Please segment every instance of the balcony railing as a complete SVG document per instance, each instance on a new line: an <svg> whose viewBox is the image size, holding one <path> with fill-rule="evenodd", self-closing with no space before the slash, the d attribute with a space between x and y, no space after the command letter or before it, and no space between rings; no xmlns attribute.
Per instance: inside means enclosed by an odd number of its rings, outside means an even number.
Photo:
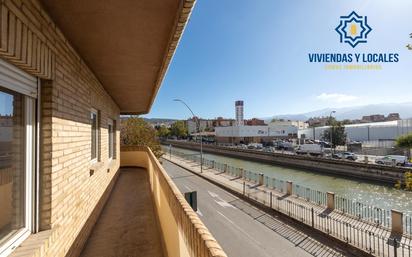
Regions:
<svg viewBox="0 0 412 257"><path fill-rule="evenodd" d="M181 193L168 175L152 152L148 147L128 146L122 146L121 151L121 167L141 167L146 169L149 176L151 192L153 197L157 219L161 232L165 255L173 257L176 256L189 256L198 257L215 256L224 257L226 255L218 243L211 234L186 201Z"/></svg>

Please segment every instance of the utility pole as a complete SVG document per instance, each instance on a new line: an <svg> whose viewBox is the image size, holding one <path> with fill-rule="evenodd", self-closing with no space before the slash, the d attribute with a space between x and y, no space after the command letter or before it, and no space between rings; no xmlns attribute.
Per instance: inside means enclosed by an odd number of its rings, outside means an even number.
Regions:
<svg viewBox="0 0 412 257"><path fill-rule="evenodd" d="M332 110L329 117L330 133L330 138L331 150L333 147L333 133L332 118L332 114L336 113L337 112L333 110L333 112Z"/></svg>
<svg viewBox="0 0 412 257"><path fill-rule="evenodd" d="M203 142L202 136L200 130L200 121L199 117L195 115L191 109L183 100L179 99L175 99L172 101L182 102L180 103L184 104L191 113L194 120L196 116L197 118L197 122L195 121L197 125L197 131L200 137L200 171L202 174L203 170L203 157L202 140Z"/></svg>

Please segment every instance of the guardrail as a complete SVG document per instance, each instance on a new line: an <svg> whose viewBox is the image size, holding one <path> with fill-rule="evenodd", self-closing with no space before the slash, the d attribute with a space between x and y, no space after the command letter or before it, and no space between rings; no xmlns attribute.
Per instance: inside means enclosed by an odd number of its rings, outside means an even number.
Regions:
<svg viewBox="0 0 412 257"><path fill-rule="evenodd" d="M402 237L388 237L371 228L381 228L387 231L397 232L392 229L400 224L392 224L392 217L394 213L399 214L399 212L386 210L381 208L374 207L351 200L340 196L336 196L331 192L323 192L268 176L255 172L244 170L242 168L231 166L226 164L203 158L203 164L209 168L228 175L263 185L269 189L273 189L279 192L290 194L311 203L324 208L311 208L306 205L297 203L288 199L284 199L273 195L271 191L263 191L264 196L260 196L254 195L252 189L248 187L244 187L243 194L250 198L260 202L296 220L312 227L336 238L361 249L375 256L386 256L390 257L395 256L412 256L411 245L411 217L402 214L401 219L397 218L396 222L401 224L401 231L404 233L403 242ZM174 150L173 155L178 156L187 160L200 163L200 157L196 155L190 155ZM327 215L326 211L332 209L341 214L348 217L348 219L343 219ZM350 222L352 221L362 221L360 222Z"/></svg>

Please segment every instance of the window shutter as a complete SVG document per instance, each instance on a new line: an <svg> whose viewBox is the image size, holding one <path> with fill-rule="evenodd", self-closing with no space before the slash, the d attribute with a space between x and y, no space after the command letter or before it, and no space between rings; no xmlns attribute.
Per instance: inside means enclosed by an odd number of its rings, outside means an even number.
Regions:
<svg viewBox="0 0 412 257"><path fill-rule="evenodd" d="M28 74L16 67L0 59L0 86L37 99L37 78Z"/></svg>

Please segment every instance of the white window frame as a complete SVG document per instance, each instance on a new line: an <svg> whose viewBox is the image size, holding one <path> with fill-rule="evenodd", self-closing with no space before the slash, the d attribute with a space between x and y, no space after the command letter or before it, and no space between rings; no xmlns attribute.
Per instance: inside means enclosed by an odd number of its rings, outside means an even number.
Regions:
<svg viewBox="0 0 412 257"><path fill-rule="evenodd" d="M112 119L108 119L108 157L109 161L113 160L114 154L114 127L113 125L114 123ZM111 131L109 130L109 126L111 126ZM110 141L111 138L111 143Z"/></svg>
<svg viewBox="0 0 412 257"><path fill-rule="evenodd" d="M90 115L95 114L96 116L96 133L95 137L96 142L95 149L96 153L96 157L92 159L90 156L90 162L93 163L97 163L99 158L99 114L97 110L93 108L92 108L90 112ZM92 142L92 137L91 140L91 149L93 146ZM91 131L93 128L93 124L91 124ZM91 150L90 154L92 155L92 151Z"/></svg>
<svg viewBox="0 0 412 257"><path fill-rule="evenodd" d="M35 194L34 187L35 189L35 144L35 129L36 125L35 120L35 105L36 101L34 98L24 95L23 99L24 105L24 118L26 130L25 137L25 214L24 212L25 226L22 228L4 244L0 248L0 256L7 256L13 252L34 230L35 218L34 212ZM10 84L8 88L12 90Z"/></svg>

